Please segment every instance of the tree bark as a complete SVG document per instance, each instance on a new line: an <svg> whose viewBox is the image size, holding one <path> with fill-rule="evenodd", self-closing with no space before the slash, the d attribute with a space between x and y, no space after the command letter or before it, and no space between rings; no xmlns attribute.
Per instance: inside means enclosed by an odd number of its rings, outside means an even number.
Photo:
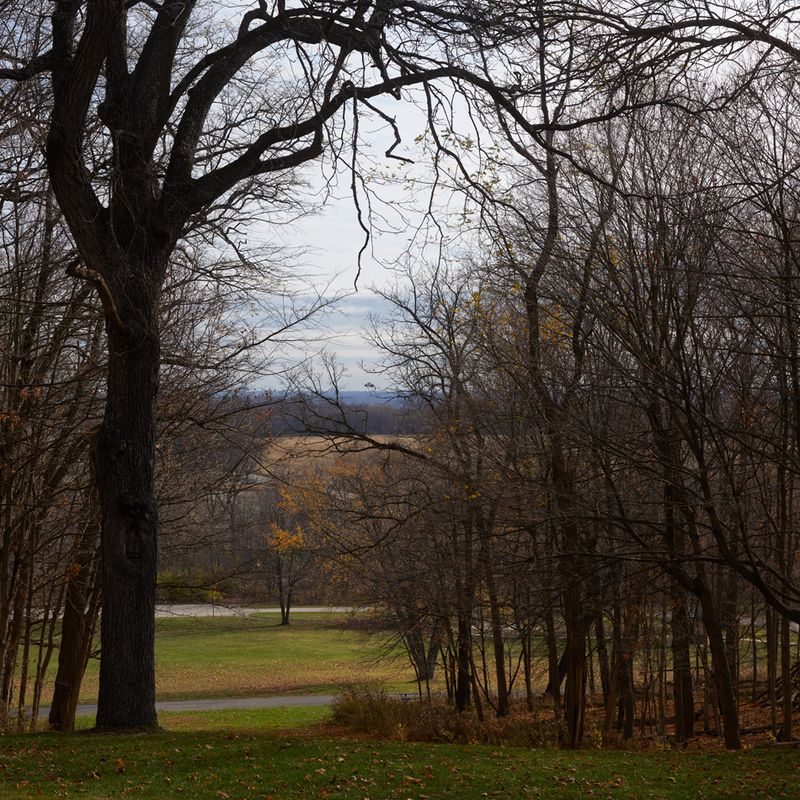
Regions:
<svg viewBox="0 0 800 800"><path fill-rule="evenodd" d="M699 593L699 598L702 606L704 623L708 636L712 659L714 684L717 696L717 701L722 717L723 736L726 749L740 749L741 745L739 730L739 721L738 708L725 646L722 629L710 590L701 578L702 587Z"/></svg>
<svg viewBox="0 0 800 800"><path fill-rule="evenodd" d="M675 715L675 737L677 742L684 742L694 736L694 702L690 653L691 633L690 624L686 608L686 591L675 581L673 585L673 599L671 619L673 676L673 691Z"/></svg>
<svg viewBox="0 0 800 800"><path fill-rule="evenodd" d="M108 324L109 370L104 420L93 446L101 512L102 594L100 678L96 726L99 730L156 728L154 647L157 552L157 514L154 496L155 414L160 357L160 340L157 314L160 279L152 272L160 270L161 265L135 264L126 276L122 269L112 272L121 279L114 292L127 333Z"/></svg>
<svg viewBox="0 0 800 800"><path fill-rule="evenodd" d="M97 581L97 559L96 536L92 536L92 547L80 547L79 556L84 556L78 574L71 578L67 587L62 624L57 673L48 722L51 729L66 732L73 731L81 683L89 659L99 601L99 585Z"/></svg>
<svg viewBox="0 0 800 800"><path fill-rule="evenodd" d="M457 711L461 712L465 711L469 703L471 688L471 672L470 668L471 656L471 642L470 619L465 609L459 607L458 620L456 667L455 703Z"/></svg>
<svg viewBox="0 0 800 800"><path fill-rule="evenodd" d="M558 645L552 608L548 605L545 613L546 639L548 658L548 675L549 679L546 691L552 698L556 721L558 722L561 718L560 688L561 684L560 671L560 664L558 654Z"/></svg>
<svg viewBox="0 0 800 800"><path fill-rule="evenodd" d="M733 689L738 703L739 693L739 650L740 638L738 604L738 594L739 582L737 573L732 569L723 568L721 572L721 609L722 625L724 629L727 658L731 674ZM735 551L735 544L730 547Z"/></svg>
<svg viewBox="0 0 800 800"><path fill-rule="evenodd" d="M790 628L790 620L786 617L781 617L780 626L781 658L782 708L782 727L780 733L780 740L786 742L792 741L793 735L793 693Z"/></svg>
<svg viewBox="0 0 800 800"><path fill-rule="evenodd" d="M496 713L499 718L507 715L509 711L509 700L505 667L505 652L503 636L503 628L496 584L493 571L490 544L488 539L489 533L485 526L481 524L480 554L490 607L490 616L498 698Z"/></svg>
<svg viewBox="0 0 800 800"><path fill-rule="evenodd" d="M602 611L597 611L595 618L595 635L600 677L604 705L608 702L610 687L609 671L610 671L608 655Z"/></svg>
<svg viewBox="0 0 800 800"><path fill-rule="evenodd" d="M586 669L585 636L582 622L580 602L576 592L568 590L564 600L564 615L566 630L566 640L567 672L564 699L564 709L567 726L568 746L573 747L579 746L583 738L586 695Z"/></svg>

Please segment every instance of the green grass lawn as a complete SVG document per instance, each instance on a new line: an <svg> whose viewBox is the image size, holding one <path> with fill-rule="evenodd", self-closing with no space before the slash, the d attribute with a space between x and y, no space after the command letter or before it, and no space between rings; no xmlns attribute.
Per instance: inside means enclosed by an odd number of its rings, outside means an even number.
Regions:
<svg viewBox="0 0 800 800"><path fill-rule="evenodd" d="M307 726L326 716L327 710L294 708L252 712L211 712L199 715L161 715L166 732L136 736L35 734L0 736L0 794L3 798L92 797L191 798L221 800L236 798L269 798L287 800L298 798L337 798L357 800L401 800L505 798L634 798L638 800L679 800L715 798L760 798L797 800L800 784L800 753L796 750L764 750L728 753L589 751L575 752L475 746L404 744L340 738Z"/></svg>
<svg viewBox="0 0 800 800"><path fill-rule="evenodd" d="M381 644L379 638L344 628L342 614L295 614L289 626L280 626L278 614L260 614L250 617L167 618L157 620L156 646L157 692L159 700L196 697L251 696L290 693L322 693L336 690L349 683L376 681L398 691L414 691L413 672L402 655L380 660ZM82 685L81 702L95 702L97 695L99 662L92 659Z"/></svg>
<svg viewBox="0 0 800 800"><path fill-rule="evenodd" d="M331 709L320 706L159 714L163 732L148 735L114 736L87 732L94 719L80 718L81 732L69 736L53 733L0 735L0 798L95 797L260 799L337 798L344 800L468 800L484 798L620 798L642 800L681 800L715 798L800 799L800 749L755 750L736 753L676 751L638 752L588 750L577 752L470 745L466 746L390 742L346 736L326 725ZM340 616L298 615L288 628L279 626L275 616L159 620L157 637L158 697L266 694L282 692L319 692L357 681L382 681L394 689L411 690L410 672L402 658L377 663L380 641L342 627ZM84 687L84 700L95 699L97 665L94 661Z"/></svg>
<svg viewBox="0 0 800 800"><path fill-rule="evenodd" d="M324 706L301 706L264 709L235 709L193 712L159 712L158 719L161 727L171 732L212 731L258 732L262 733L266 730L278 730L299 729L327 721L331 718L331 707ZM94 725L94 717L82 717L77 720L76 728L80 731L89 731Z"/></svg>

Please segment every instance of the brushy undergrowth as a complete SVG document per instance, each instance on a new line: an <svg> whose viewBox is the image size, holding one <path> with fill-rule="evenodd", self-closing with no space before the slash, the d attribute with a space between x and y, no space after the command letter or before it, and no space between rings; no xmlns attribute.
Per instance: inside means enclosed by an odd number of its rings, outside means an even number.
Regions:
<svg viewBox="0 0 800 800"><path fill-rule="evenodd" d="M389 695L379 687L362 685L345 688L333 703L333 724L355 732L364 733L397 741L416 742L502 745L524 747L545 747L557 745L559 732L552 715L542 708L532 711L514 710L506 717L496 718L490 708L482 721L474 709L461 713L439 701L420 700Z"/></svg>

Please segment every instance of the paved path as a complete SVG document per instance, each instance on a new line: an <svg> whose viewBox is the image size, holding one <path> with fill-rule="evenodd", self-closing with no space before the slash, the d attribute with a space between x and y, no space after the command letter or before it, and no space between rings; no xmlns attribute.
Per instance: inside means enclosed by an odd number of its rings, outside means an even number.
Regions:
<svg viewBox="0 0 800 800"><path fill-rule="evenodd" d="M222 617L239 616L247 616L257 613L280 613L280 607L249 607L236 605L207 604L197 603L199 604L157 604L155 614L156 618L181 617L199 617L218 616ZM357 607L349 606L299 606L291 608L291 613L348 613L358 611Z"/></svg>
<svg viewBox="0 0 800 800"><path fill-rule="evenodd" d="M211 698L171 701L161 701L156 703L157 711L180 712L238 709L256 709L286 707L330 705L336 696L329 694L317 694L315 695L294 695L263 697L233 698ZM76 716L94 716L98 707L94 704L86 704L77 706ZM45 706L39 709L39 718L46 719L49 714L49 707Z"/></svg>

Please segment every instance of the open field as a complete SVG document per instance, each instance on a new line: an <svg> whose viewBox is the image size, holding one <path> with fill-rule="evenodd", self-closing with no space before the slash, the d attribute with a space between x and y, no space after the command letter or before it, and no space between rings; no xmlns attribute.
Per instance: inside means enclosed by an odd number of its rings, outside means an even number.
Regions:
<svg viewBox="0 0 800 800"><path fill-rule="evenodd" d="M316 435L290 435L278 436L271 440L262 457L264 464L272 468L291 459L295 469L299 466L313 465L315 469L325 469L343 459L363 461L375 458L376 453L357 443L350 445L340 441L338 450L324 437ZM411 448L420 441L420 437L411 435L375 434L370 438L382 443L393 443Z"/></svg>
<svg viewBox="0 0 800 800"><path fill-rule="evenodd" d="M412 672L403 657L377 660L382 650L378 639L344 627L345 614L297 613L289 626L279 626L279 615L262 614L246 617L171 618L158 620L156 641L157 693L160 700L200 697L228 697L296 693L321 693L334 691L344 685L359 682L381 682L398 691L415 691ZM80 703L96 702L98 683L98 660L91 660L83 685ZM44 695L43 704L49 702L49 696Z"/></svg>
<svg viewBox="0 0 800 800"><path fill-rule="evenodd" d="M328 693L348 684L363 682L383 683L391 691L416 692L412 669L398 647L391 659L381 659L381 637L345 627L348 614L323 612L293 612L291 626L279 626L279 614L262 612L246 616L194 617L175 616L158 619L156 639L157 691L160 700L212 697L237 697L295 693ZM547 680L546 652L543 640L537 636L533 643L535 687L538 692L543 690ZM91 659L83 685L80 703L96 702L99 661ZM743 700L750 696L749 642L742 643L742 684ZM57 658L54 654L50 667L50 679L41 699L44 706L50 702ZM517 693L523 693L522 678L519 674L513 687ZM596 688L599 692L599 670L595 659L594 674ZM432 689L443 690L440 672ZM759 661L763 661L764 646L759 648ZM762 681L765 674L765 664L760 664Z"/></svg>
<svg viewBox="0 0 800 800"><path fill-rule="evenodd" d="M797 749L759 750L731 753L522 750L515 748L390 743L342 737L324 727L310 727L326 713L324 709L282 709L256 712L211 712L201 715L164 715L161 723L170 729L161 733L135 736L35 734L0 736L0 783L3 797L15 800L55 797L185 797L214 800L255 797L282 800L305 798L448 800L469 800L487 797L510 798L680 800L718 798L796 800L800 783L800 753Z"/></svg>

